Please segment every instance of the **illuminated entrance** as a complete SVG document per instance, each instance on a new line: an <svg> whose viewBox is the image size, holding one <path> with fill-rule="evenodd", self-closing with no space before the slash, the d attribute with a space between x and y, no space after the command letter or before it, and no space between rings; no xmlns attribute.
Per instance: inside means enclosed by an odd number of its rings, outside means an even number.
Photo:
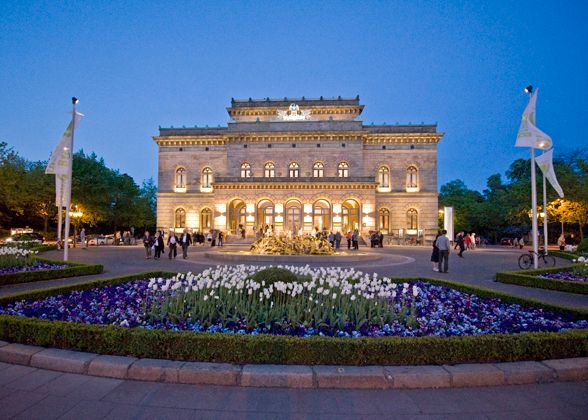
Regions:
<svg viewBox="0 0 588 420"><path fill-rule="evenodd" d="M344 232L352 231L359 228L360 214L360 208L359 204L356 200L350 199L345 201L342 205L342 228Z"/></svg>
<svg viewBox="0 0 588 420"><path fill-rule="evenodd" d="M245 202L239 199L236 199L230 202L228 209L229 223L229 228L232 233L238 233L239 226L245 227L246 219L246 206Z"/></svg>

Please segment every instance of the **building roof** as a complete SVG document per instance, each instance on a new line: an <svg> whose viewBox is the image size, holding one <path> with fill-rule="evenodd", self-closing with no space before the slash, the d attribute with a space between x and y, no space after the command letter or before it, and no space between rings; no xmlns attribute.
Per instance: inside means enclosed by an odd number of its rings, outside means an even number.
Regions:
<svg viewBox="0 0 588 420"><path fill-rule="evenodd" d="M308 98L304 97L300 98L287 98L289 97L280 98L248 99L231 99L231 108L249 108L272 107L288 107L290 104L295 103L300 106L308 107L309 106L359 106L359 94L354 98L342 98L341 96L330 98L321 97L317 98Z"/></svg>

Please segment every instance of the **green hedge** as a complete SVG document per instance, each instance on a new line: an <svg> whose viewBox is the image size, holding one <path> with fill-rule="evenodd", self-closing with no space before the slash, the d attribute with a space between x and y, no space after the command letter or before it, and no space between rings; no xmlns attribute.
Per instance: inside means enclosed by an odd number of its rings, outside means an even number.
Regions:
<svg viewBox="0 0 588 420"><path fill-rule="evenodd" d="M39 257L35 257L36 260L43 262L56 264L67 265L67 267L59 269L42 270L36 271L20 272L5 274L0 274L0 286L13 284L40 281L59 278L83 276L102 273L103 269L103 266L98 264L87 264L59 261L51 260Z"/></svg>
<svg viewBox="0 0 588 420"><path fill-rule="evenodd" d="M571 281L545 279L537 277L537 276L544 273L551 273L555 272L568 271L573 269L575 265L570 266L536 270L530 270L507 272L499 272L495 275L498 282L505 283L514 284L527 287L532 287L581 294L588 294L588 283L584 283Z"/></svg>
<svg viewBox="0 0 588 420"><path fill-rule="evenodd" d="M57 250L57 245L55 245L43 244L45 245L41 245L30 248L31 251L44 252L48 251Z"/></svg>
<svg viewBox="0 0 588 420"><path fill-rule="evenodd" d="M576 330L560 333L532 333L453 337L391 337L369 338L298 337L263 335L258 336L167 331L80 324L2 315L0 319L0 339L14 342L92 352L102 354L125 355L146 358L235 363L284 364L387 365L450 364L472 362L488 362L550 359L588 356L588 330ZM0 298L0 305L22 298L40 298L60 293L157 276L170 276L175 273L157 272L147 272L123 277L97 280L82 285L59 287L18 294ZM581 318L588 318L588 311L576 310L549 305L493 291L435 279L420 279L436 284L448 286L485 297L497 297L510 302L556 310ZM410 281L415 279L394 279L400 281Z"/></svg>
<svg viewBox="0 0 588 420"><path fill-rule="evenodd" d="M575 253L563 251L555 250L549 250L549 254L555 257L556 257L568 260L574 260L578 258L580 256Z"/></svg>

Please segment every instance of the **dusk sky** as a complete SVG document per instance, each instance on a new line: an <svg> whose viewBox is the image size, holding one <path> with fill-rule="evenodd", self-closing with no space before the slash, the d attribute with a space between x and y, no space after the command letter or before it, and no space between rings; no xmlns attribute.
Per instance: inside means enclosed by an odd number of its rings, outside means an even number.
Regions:
<svg viewBox="0 0 588 420"><path fill-rule="evenodd" d="M588 1L457 1L435 2L405 1L370 2L300 1L245 2L147 1L56 1L38 2L2 0L0 10L0 138L29 160L47 160L68 123L72 95L80 98L79 111L86 115L75 135L75 148L103 156L107 165L132 175L138 183L149 177L157 178L157 149L151 137L158 134L158 126L226 125L231 98L359 96L364 106L363 123L438 123L438 130L446 133L439 145L439 186L454 179L463 179L470 188L483 189L490 174L503 173L514 159L529 157L528 149L513 148L520 119L528 98L522 91L527 84L538 86L537 125L554 139L555 155L588 146L582 125L588 114L586 83L588 72Z"/></svg>

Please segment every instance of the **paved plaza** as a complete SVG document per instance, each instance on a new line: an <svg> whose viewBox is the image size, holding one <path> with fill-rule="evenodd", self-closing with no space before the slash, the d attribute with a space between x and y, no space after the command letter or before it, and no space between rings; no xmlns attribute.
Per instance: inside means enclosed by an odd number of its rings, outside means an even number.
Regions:
<svg viewBox="0 0 588 420"><path fill-rule="evenodd" d="M588 381L491 387L412 390L353 390L253 388L173 384L113 379L51 371L32 367L0 363L0 418L70 418L81 419L104 418L249 418L525 418L557 418L574 419L588 418ZM519 251L507 248L486 248L465 253L465 259L458 258L455 253L451 255L449 274L432 272L429 260L431 249L422 247L389 247L382 249L363 248L361 252L382 253L380 260L351 264L361 270L389 276L424 276L448 279L571 307L588 308L588 296L508 285L494 282L495 271L516 270ZM93 278L114 276L151 270L196 271L220 263L203 255L211 248L191 247L188 259L145 260L142 246L107 246L96 248L71 250L71 261L103 263L106 271L100 275L0 287L0 295L42 287L83 282ZM49 258L59 258L60 252L52 251L42 255ZM228 245L227 249L239 250L244 248ZM569 263L558 259L558 266Z"/></svg>

